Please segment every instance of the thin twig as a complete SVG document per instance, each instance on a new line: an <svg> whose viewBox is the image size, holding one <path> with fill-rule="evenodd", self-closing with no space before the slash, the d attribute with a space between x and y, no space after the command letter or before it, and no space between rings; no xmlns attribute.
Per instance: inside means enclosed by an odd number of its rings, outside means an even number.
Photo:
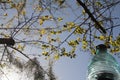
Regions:
<svg viewBox="0 0 120 80"><path fill-rule="evenodd" d="M33 62L32 59L25 54L21 51L14 47L10 46L7 46L17 51L28 59Z"/></svg>
<svg viewBox="0 0 120 80"><path fill-rule="evenodd" d="M120 24L119 24L112 26L108 28L105 29L108 30L112 28L115 28L120 27Z"/></svg>
<svg viewBox="0 0 120 80"><path fill-rule="evenodd" d="M4 48L5 46L1 59L2 62L6 49L6 46L4 44Z"/></svg>

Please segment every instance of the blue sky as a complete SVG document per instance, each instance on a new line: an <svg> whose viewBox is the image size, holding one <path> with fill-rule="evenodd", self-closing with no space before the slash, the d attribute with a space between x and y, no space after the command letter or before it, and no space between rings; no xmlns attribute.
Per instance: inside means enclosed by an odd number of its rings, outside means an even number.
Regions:
<svg viewBox="0 0 120 80"><path fill-rule="evenodd" d="M89 63L90 58L90 54L86 52L81 52L77 51L79 52L76 54L78 54L77 58L73 59L65 58L63 60L63 58L56 62L54 66L54 71L55 69L56 76L58 76L58 80L85 80L87 75L87 67Z"/></svg>

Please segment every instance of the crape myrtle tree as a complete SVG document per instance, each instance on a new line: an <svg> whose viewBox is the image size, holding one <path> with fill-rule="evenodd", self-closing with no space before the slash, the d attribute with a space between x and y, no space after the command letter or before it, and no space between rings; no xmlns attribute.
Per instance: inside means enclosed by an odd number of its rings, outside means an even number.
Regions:
<svg viewBox="0 0 120 80"><path fill-rule="evenodd" d="M116 53L120 51L120 44L119 25L120 27L119 20L119 16L115 15L113 15L117 13L116 8L120 5L120 1L118 0L0 0L0 47L1 47L0 51L1 53L0 58L1 74L4 74L4 76L9 80L9 77L7 78L7 75L5 75L4 67L6 67L11 68L15 66L20 69L19 72L21 75L21 72L30 76L31 74L27 74L31 70L35 76L30 78L33 80L44 80L45 78L45 74L47 75L49 80L55 80L55 77L52 71L52 63L54 63L50 61L50 67L48 71L45 71L41 66L38 59L44 56L44 58L48 60L52 59L57 60L62 57L74 58L77 57L76 51L88 51L92 54L94 55L95 53L95 47L97 43L103 43L109 47L110 46L110 50L112 53ZM20 71L20 70L24 70L25 71ZM29 80L30 77L27 79Z"/></svg>

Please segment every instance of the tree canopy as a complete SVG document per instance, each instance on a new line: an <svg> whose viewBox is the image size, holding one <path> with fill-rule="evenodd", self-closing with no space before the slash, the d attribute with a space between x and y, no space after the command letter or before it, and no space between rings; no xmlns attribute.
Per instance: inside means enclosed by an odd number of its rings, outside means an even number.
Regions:
<svg viewBox="0 0 120 80"><path fill-rule="evenodd" d="M120 16L114 15L118 12L115 9L120 5L120 1L118 0L65 0L0 0L0 43L1 51L0 49L1 55L1 62L2 62L6 61L11 62L12 59L15 59L19 61L28 59L32 61L32 58L39 58L43 56L47 59L51 57L57 60L61 57L65 57L74 58L78 55L80 55L76 53L77 50L84 51L88 51L92 54L94 55L95 53L95 48L96 44L101 43L103 43L111 47L110 50L113 53L120 52L120 43L119 26L120 28L119 20Z"/></svg>

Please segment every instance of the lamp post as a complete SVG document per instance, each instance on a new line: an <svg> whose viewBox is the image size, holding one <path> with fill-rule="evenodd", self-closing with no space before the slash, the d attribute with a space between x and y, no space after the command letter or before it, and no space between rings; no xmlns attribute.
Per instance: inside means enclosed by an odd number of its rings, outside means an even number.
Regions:
<svg viewBox="0 0 120 80"><path fill-rule="evenodd" d="M120 80L120 67L116 60L115 59L111 54L107 52L107 47L105 45L101 44L97 46L96 49L96 53L94 57L93 57L89 66L88 67L88 79L86 80Z"/></svg>

